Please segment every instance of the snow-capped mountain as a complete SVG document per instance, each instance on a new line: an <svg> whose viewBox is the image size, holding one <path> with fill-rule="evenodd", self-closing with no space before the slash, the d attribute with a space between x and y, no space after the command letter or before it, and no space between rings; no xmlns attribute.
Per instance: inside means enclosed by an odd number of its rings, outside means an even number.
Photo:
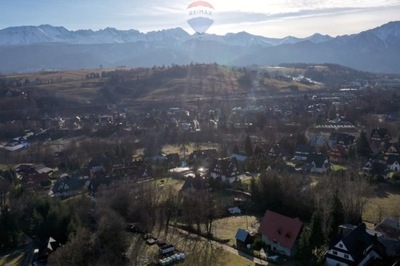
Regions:
<svg viewBox="0 0 400 266"><path fill-rule="evenodd" d="M55 27L48 25L35 26L13 27L0 30L0 56L1 60L0 71L5 73L10 72L36 71L42 69L74 69L97 67L101 64L105 67L124 66L144 66L182 64L193 62L205 63L214 62L222 64L243 66L255 64L266 65L295 62L314 63L335 63L361 70L379 72L400 73L400 21L388 23L379 27L356 34L333 37L317 33L306 38L298 38L291 36L283 38L271 38L249 34L248 32L231 33L224 35L207 34L199 35L191 35L179 28L143 33L136 30L119 30L111 28L96 31L90 30L83 30L71 31L63 27Z"/></svg>
<svg viewBox="0 0 400 266"><path fill-rule="evenodd" d="M314 43L320 43L332 40L334 38L328 35L324 35L317 33L315 34L313 34L313 35L306 38L304 39Z"/></svg>
<svg viewBox="0 0 400 266"><path fill-rule="evenodd" d="M174 42L173 44L182 43L192 38L200 38L210 41L216 41L224 44L244 47L255 46L260 46L265 47L283 44L299 42L305 40L318 43L329 39L330 37L321 38L322 35L314 35L304 39L289 36L281 39L275 38L269 38L250 34L246 32L233 33L229 33L223 36L211 34L197 35L189 35L187 32L180 28L142 33L136 30L118 30L114 28L106 28L98 31L88 30L84 30L70 31L63 27L54 27L50 25L42 25L38 26L30 26L12 27L0 30L0 46L15 45L29 45L43 43L87 44L133 43L140 41L169 43Z"/></svg>

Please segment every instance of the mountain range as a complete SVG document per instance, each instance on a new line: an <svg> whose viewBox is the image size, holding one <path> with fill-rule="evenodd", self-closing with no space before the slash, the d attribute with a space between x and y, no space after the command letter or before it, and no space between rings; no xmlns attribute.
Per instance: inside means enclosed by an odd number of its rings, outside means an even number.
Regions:
<svg viewBox="0 0 400 266"><path fill-rule="evenodd" d="M111 28L96 31L88 30L70 31L63 27L56 27L49 25L11 27L0 30L0 56L1 60L0 71L4 73L17 72L26 72L42 70L54 70L125 66L146 66L197 63L215 63L238 66L259 65L277 65L283 63L332 63L339 64L364 71L400 74L400 21L394 21L383 25L379 27L356 34L333 37L317 33L307 38L298 38L290 36L283 38L269 38L250 34L245 32L231 33L222 36L213 34L191 35L179 28L143 33L136 30L119 30Z"/></svg>

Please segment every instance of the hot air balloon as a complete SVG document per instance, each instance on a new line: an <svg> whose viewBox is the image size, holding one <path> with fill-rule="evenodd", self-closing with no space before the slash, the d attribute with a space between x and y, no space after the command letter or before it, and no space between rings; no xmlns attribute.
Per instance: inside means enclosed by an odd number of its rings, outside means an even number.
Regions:
<svg viewBox="0 0 400 266"><path fill-rule="evenodd" d="M188 17L187 22L196 33L201 34L205 33L208 29L213 23L214 22L213 17L214 7L209 3L205 1L196 1L192 3L187 7L188 15Z"/></svg>

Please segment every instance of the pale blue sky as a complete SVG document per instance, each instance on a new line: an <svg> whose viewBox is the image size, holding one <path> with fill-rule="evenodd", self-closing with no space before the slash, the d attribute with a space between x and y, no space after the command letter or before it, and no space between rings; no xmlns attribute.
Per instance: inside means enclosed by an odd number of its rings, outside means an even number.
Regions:
<svg viewBox="0 0 400 266"><path fill-rule="evenodd" d="M224 0L208 0L215 8L214 25L209 29L208 33L224 34L228 32L235 32L244 31L254 34L270 37L284 37L290 35L298 37L306 37L315 33L328 34L333 36L356 33L379 26L390 21L400 20L400 0L252 0L246 1ZM193 1L181 0L133 0L129 1L123 0L0 0L0 29L12 26L34 25L49 24L55 26L63 26L70 30L85 29L97 30L112 27L119 29L135 29L143 32L180 27L193 34L193 30L186 23L186 8Z"/></svg>

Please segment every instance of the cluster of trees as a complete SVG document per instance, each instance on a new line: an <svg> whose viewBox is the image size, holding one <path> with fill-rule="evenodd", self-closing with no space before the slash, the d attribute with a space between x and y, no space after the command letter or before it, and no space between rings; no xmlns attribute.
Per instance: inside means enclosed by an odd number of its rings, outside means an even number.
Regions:
<svg viewBox="0 0 400 266"><path fill-rule="evenodd" d="M74 224L74 229L69 235L68 242L51 255L49 260L52 265L82 265L95 264L101 262L102 265L111 264L120 264L129 259L135 262L136 258L130 258L127 250L129 246L128 237L126 229L128 224L135 224L138 229L144 232L151 232L155 230L163 230L167 233L172 221L176 222L198 233L212 234L212 224L219 214L219 209L211 193L204 191L182 200L174 187L166 186L160 186L160 182L148 182L132 184L121 182L99 188L96 198L96 204L87 205L85 212L85 205L80 203L81 207L74 212L79 218Z"/></svg>
<svg viewBox="0 0 400 266"><path fill-rule="evenodd" d="M364 178L358 176L357 172L348 171L335 174L320 176L314 180L304 177L275 172L266 172L260 176L259 180L252 179L250 186L252 197L253 211L261 214L268 209L293 217L297 216L308 224L304 229L300 241L300 253L301 258L309 259L313 255L321 255L324 253L317 253L329 245L337 234L338 226L345 223L358 224L361 222L362 214L364 207L372 193L372 185Z"/></svg>
<svg viewBox="0 0 400 266"><path fill-rule="evenodd" d="M40 242L46 242L51 236L64 244L67 240L69 235L74 229L74 222L78 221L74 215L74 210L80 207L73 202L62 202L56 199L30 191L25 190L23 186L16 181L10 182L5 178L0 179L1 208L0 219L0 233L2 236L0 240L0 250L2 251L14 248L26 240L26 236Z"/></svg>

